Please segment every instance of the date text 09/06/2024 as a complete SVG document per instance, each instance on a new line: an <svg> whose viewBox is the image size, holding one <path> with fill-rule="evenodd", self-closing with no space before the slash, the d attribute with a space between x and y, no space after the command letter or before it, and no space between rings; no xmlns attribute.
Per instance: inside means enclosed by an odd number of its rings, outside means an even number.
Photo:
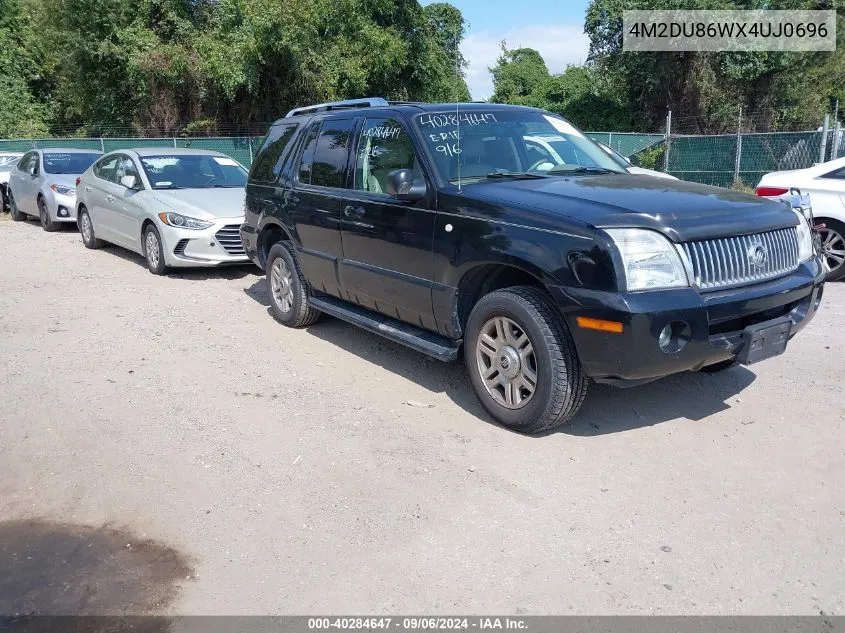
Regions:
<svg viewBox="0 0 845 633"><path fill-rule="evenodd" d="M389 629L438 631L445 630L526 630L527 626L525 620L519 618L503 617L403 617L364 616L360 617L344 617L308 618L308 629L313 631L337 629L348 630L391 630Z"/></svg>

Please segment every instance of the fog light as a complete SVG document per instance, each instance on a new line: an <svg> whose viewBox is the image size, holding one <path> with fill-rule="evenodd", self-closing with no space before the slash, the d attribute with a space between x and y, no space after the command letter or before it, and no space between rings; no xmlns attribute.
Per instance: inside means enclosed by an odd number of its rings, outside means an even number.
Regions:
<svg viewBox="0 0 845 633"><path fill-rule="evenodd" d="M662 352L669 354L673 354L682 351L691 339L691 327L685 321L673 321L665 326L659 334L658 344Z"/></svg>
<svg viewBox="0 0 845 633"><path fill-rule="evenodd" d="M63 206L59 206L58 208L58 212L57 212L59 217L68 217L69 214L67 209Z"/></svg>

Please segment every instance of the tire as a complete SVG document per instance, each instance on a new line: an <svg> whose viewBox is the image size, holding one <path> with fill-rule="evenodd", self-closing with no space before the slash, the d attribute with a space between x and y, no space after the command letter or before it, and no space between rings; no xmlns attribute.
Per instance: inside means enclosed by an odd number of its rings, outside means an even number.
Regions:
<svg viewBox="0 0 845 633"><path fill-rule="evenodd" d="M310 288L301 271L293 249L287 243L281 242L272 246L267 256L266 271L267 286L271 309L275 319L287 327L297 328L313 325L319 318L322 313L308 304Z"/></svg>
<svg viewBox="0 0 845 633"><path fill-rule="evenodd" d="M168 268L165 263L162 243L160 235L155 227L151 224L144 230L143 243L143 252L147 266L151 273L158 275L164 275L168 273Z"/></svg>
<svg viewBox="0 0 845 633"><path fill-rule="evenodd" d="M42 228L47 232L54 232L60 229L58 224L51 219L50 215L45 202L43 198L38 198L39 217Z"/></svg>
<svg viewBox="0 0 845 633"><path fill-rule="evenodd" d="M10 215L13 221L22 222L27 220L27 216L22 212L18 209L16 202L10 188L8 191L8 195L10 210Z"/></svg>
<svg viewBox="0 0 845 633"><path fill-rule="evenodd" d="M104 242L96 237L94 231L93 223L87 210L83 205L79 210L78 217L78 225L84 246L89 249L100 249L104 244Z"/></svg>
<svg viewBox="0 0 845 633"><path fill-rule="evenodd" d="M825 229L820 230L822 250L822 259L827 270L826 281L837 281L845 278L845 224L836 220L818 217L817 222L826 225Z"/></svg>
<svg viewBox="0 0 845 633"><path fill-rule="evenodd" d="M539 433L567 423L576 413L585 399L588 381L581 368L570 333L549 296L540 289L527 286L517 286L487 294L478 301L468 319L464 342L464 359L475 393L485 408L499 423L512 430L528 434ZM529 394L531 373L534 377L534 390ZM484 343L483 334L487 335L493 344ZM489 376L489 383L484 382L483 371ZM488 384L497 381L498 385L488 389ZM527 344L522 337L527 335Z"/></svg>

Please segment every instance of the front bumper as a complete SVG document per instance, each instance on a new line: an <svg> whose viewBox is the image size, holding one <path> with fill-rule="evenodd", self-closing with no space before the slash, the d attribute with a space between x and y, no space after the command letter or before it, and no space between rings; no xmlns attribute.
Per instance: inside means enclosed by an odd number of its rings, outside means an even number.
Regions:
<svg viewBox="0 0 845 633"><path fill-rule="evenodd" d="M211 227L199 230L188 229L170 226L158 221L156 222L162 241L166 264L171 267L212 267L233 264L241 264L249 261L241 244L238 231L243 220L243 216L231 218L218 218Z"/></svg>
<svg viewBox="0 0 845 633"><path fill-rule="evenodd" d="M788 317L792 322L790 338L806 326L816 313L823 291L824 273L819 261L815 258L804 263L791 275L768 282L728 290L700 293L691 288L633 293L612 293L556 287L552 290L570 329L584 372L595 381L622 386L641 384L681 371L695 370L737 357L742 351L744 329L749 326ZM665 353L658 346L660 331L673 320L688 323L692 331L688 344L677 353ZM619 334L579 328L576 318L580 316L623 323L623 332Z"/></svg>
<svg viewBox="0 0 845 633"><path fill-rule="evenodd" d="M259 233L257 228L245 223L240 226L240 235L245 252L249 259L263 270L264 262L260 261L258 250L258 237Z"/></svg>
<svg viewBox="0 0 845 633"><path fill-rule="evenodd" d="M71 195L65 195L56 193L51 190L45 196L45 200L47 208L53 222L71 222L75 223L77 219L77 198L75 194Z"/></svg>

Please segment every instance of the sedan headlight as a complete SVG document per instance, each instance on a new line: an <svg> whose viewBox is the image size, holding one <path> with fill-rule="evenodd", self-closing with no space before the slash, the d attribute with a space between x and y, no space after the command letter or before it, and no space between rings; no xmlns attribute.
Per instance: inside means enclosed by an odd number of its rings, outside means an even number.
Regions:
<svg viewBox="0 0 845 633"><path fill-rule="evenodd" d="M75 187L53 184L49 187L52 191L61 195L74 196L76 193L76 189Z"/></svg>
<svg viewBox="0 0 845 633"><path fill-rule="evenodd" d="M807 219L802 212L792 209L798 218L798 225L796 228L796 235L798 243L799 262L803 262L811 258L815 255L812 232Z"/></svg>
<svg viewBox="0 0 845 633"><path fill-rule="evenodd" d="M620 287L628 291L660 289L689 286L689 279L678 252L669 240L658 232L644 229L606 229L619 251L624 268L625 279L621 281Z"/></svg>
<svg viewBox="0 0 845 633"><path fill-rule="evenodd" d="M213 222L198 219L171 212L166 212L162 213L159 213L159 217L164 224L178 228L191 229L198 230L207 228L213 225Z"/></svg>

